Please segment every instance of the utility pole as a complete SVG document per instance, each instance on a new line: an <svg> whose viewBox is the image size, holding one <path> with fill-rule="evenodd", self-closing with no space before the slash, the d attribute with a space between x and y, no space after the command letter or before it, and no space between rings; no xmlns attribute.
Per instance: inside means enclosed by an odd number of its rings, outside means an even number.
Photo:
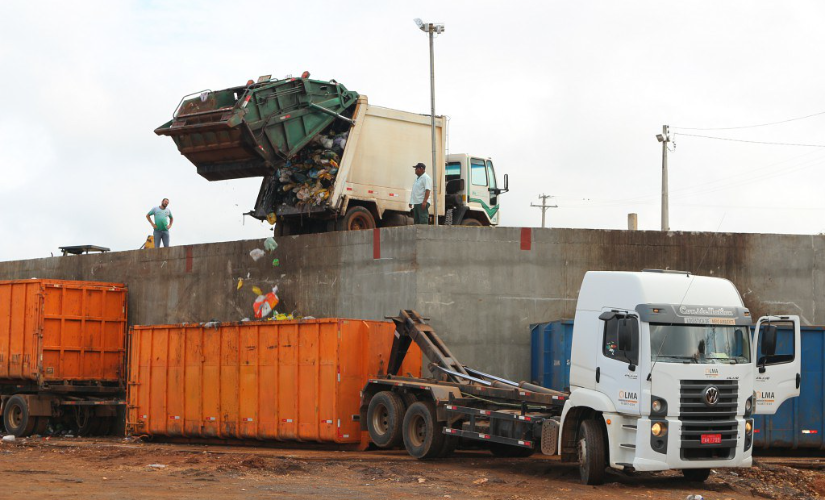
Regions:
<svg viewBox="0 0 825 500"><path fill-rule="evenodd" d="M662 199L661 206L661 231L669 231L669 211L668 188L668 178L667 161L668 143L672 142L669 133L669 126L663 125L662 134L657 134L656 136L658 141L662 143L662 190L661 195Z"/></svg>
<svg viewBox="0 0 825 500"><path fill-rule="evenodd" d="M547 205L547 200L553 196L543 194L538 196L542 201L542 205L531 204L531 208L532 207L542 208L542 223L541 227L545 229L545 216L547 209L552 208L558 208L558 205Z"/></svg>

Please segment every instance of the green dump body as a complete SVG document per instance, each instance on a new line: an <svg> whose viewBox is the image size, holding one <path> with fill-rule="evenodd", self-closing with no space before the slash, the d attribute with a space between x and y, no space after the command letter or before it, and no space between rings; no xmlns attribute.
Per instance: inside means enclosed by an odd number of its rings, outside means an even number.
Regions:
<svg viewBox="0 0 825 500"><path fill-rule="evenodd" d="M174 114L172 120L155 129L155 134L171 136L182 155L186 156L197 168L198 174L211 181L270 175L283 163L298 152L317 135L337 119L349 120L358 94L333 81L329 82L299 78L288 78L214 91L204 91L192 97L185 95Z"/></svg>

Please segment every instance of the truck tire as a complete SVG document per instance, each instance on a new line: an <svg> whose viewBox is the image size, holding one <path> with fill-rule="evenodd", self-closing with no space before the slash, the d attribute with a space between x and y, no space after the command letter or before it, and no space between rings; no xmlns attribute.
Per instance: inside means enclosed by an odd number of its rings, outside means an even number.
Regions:
<svg viewBox="0 0 825 500"><path fill-rule="evenodd" d="M49 421L49 417L42 416L37 418L37 422L33 431L33 433L42 436L46 434L48 430Z"/></svg>
<svg viewBox="0 0 825 500"><path fill-rule="evenodd" d="M710 474L711 470L708 468L704 468L700 469L683 469L682 473L686 480L693 482L703 482L707 480Z"/></svg>
<svg viewBox="0 0 825 500"><path fill-rule="evenodd" d="M94 412L87 406L75 406L75 427L78 436L91 436L95 435L98 429L100 421L94 414Z"/></svg>
<svg viewBox="0 0 825 500"><path fill-rule="evenodd" d="M415 403L408 408L403 421L403 439L405 447L409 454L418 459L424 459L435 458L442 452L445 436L443 432L444 424L436 422L436 413L434 404L429 401L420 401Z"/></svg>
<svg viewBox="0 0 825 500"><path fill-rule="evenodd" d="M367 425L370 437L373 443L380 448L385 449L397 447L402 443L402 427L404 416L405 404L399 395L390 391L382 391L374 395L368 407L367 418Z"/></svg>
<svg viewBox="0 0 825 500"><path fill-rule="evenodd" d="M376 227L375 219L370 211L366 208L359 206L354 206L349 208L344 216L337 221L337 229L340 231L348 231L368 229L372 229Z"/></svg>
<svg viewBox="0 0 825 500"><path fill-rule="evenodd" d="M470 218L465 218L461 223L462 226L478 227L482 227L483 225L481 222L476 219Z"/></svg>
<svg viewBox="0 0 825 500"><path fill-rule="evenodd" d="M498 443L490 443L490 452L495 456L501 458L524 458L532 456L536 451L532 448L528 448L506 445Z"/></svg>
<svg viewBox="0 0 825 500"><path fill-rule="evenodd" d="M16 395L9 398L5 405L3 415L3 421L7 432L17 437L25 437L31 435L34 430L37 423L37 417L29 416L29 409L25 398Z"/></svg>
<svg viewBox="0 0 825 500"><path fill-rule="evenodd" d="M582 483L588 485L601 485L604 481L606 464L604 435L599 422L595 420L585 420L581 422L579 429L578 453L580 474Z"/></svg>

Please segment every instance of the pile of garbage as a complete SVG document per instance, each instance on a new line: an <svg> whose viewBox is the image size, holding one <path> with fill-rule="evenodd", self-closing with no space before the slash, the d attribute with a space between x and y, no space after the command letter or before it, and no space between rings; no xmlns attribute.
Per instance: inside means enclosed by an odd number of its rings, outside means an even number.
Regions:
<svg viewBox="0 0 825 500"><path fill-rule="evenodd" d="M349 131L337 133L331 129L318 135L296 155L288 161L277 172L277 177L280 184L275 194L275 205L284 204L295 207L310 207L323 205L330 196L330 192L339 169L340 159L346 145Z"/></svg>

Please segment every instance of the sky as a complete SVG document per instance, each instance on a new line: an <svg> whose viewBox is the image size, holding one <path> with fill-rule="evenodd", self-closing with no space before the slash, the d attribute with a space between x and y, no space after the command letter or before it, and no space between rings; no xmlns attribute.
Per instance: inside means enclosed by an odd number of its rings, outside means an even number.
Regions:
<svg viewBox="0 0 825 500"><path fill-rule="evenodd" d="M669 124L674 142L669 153L670 230L800 234L825 233L825 84L820 62L825 59L825 3L749 1L430 1L272 2L167 1L0 1L0 261L56 256L59 246L93 244L119 251L139 248L152 230L144 215L168 196L174 219L172 245L264 238L271 235L270 225L242 215L254 206L260 179L206 182L167 137L156 136L152 130L169 120L182 96L205 89L222 89L270 74L277 78L310 70L314 79L335 79L377 105L421 113L430 113L428 37L416 28L413 18L445 23L446 31L435 39L436 112L450 117L449 150L493 158L499 177L509 175L510 192L501 197L501 225L541 227L540 194L550 194L547 227L626 229L628 213L637 213L640 230L660 230L662 146L655 137Z"/></svg>

